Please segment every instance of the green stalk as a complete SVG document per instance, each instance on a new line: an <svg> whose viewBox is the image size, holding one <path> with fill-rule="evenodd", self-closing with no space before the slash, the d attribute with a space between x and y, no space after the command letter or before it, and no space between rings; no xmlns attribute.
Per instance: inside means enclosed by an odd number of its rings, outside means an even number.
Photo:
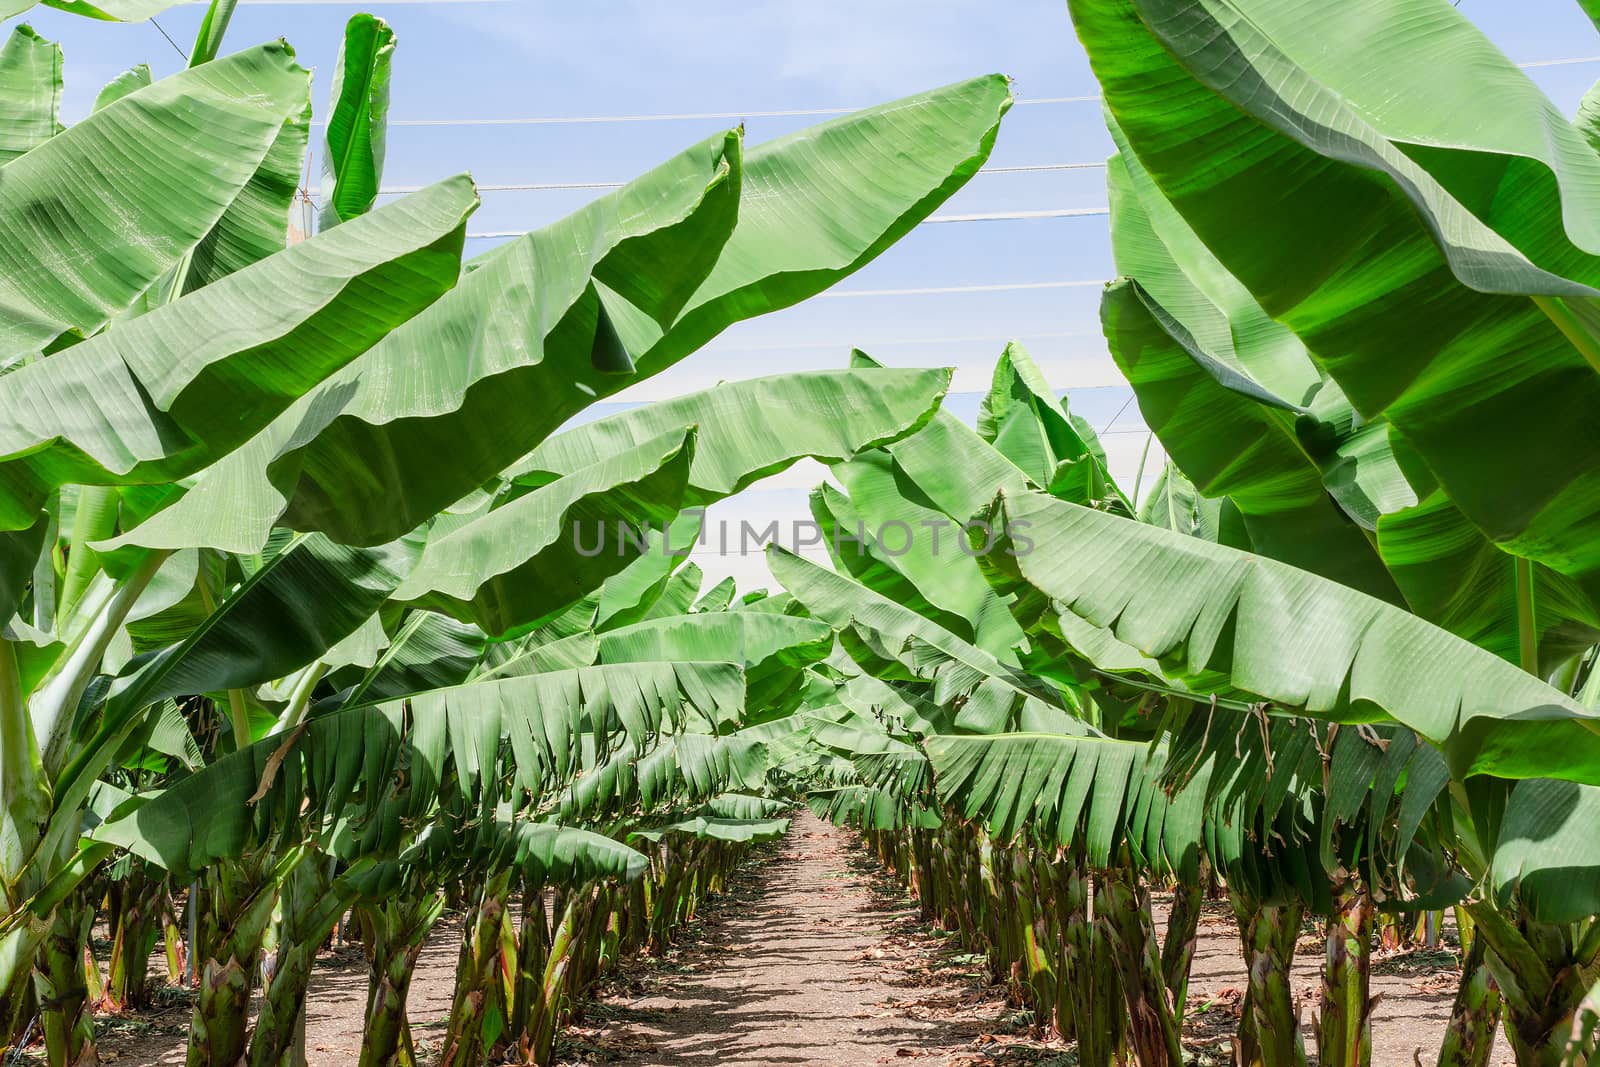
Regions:
<svg viewBox="0 0 1600 1067"><path fill-rule="evenodd" d="M1462 977L1451 1012L1437 1062L1437 1067L1489 1067L1501 1014L1501 999L1498 986L1486 963L1486 939L1462 930L1462 937L1471 942L1462 964Z"/></svg>
<svg viewBox="0 0 1600 1067"><path fill-rule="evenodd" d="M1139 508L1139 494L1146 463L1153 438L1153 432L1148 432L1141 454L1133 487L1133 493L1128 501L1137 515Z"/></svg>
<svg viewBox="0 0 1600 1067"><path fill-rule="evenodd" d="M1595 936L1595 920L1559 925L1540 923L1520 910L1514 921L1484 900L1467 904L1479 937L1486 939L1486 964L1501 992L1505 1014L1505 1031L1518 1067L1561 1067L1577 1014L1600 972L1600 937Z"/></svg>
<svg viewBox="0 0 1600 1067"><path fill-rule="evenodd" d="M147 862L136 856L129 856L126 876L111 883L110 894L110 917L112 925L112 945L108 967L107 1001L114 1010L139 1010L149 1006L150 1000L148 985L149 957L157 939L160 898L164 885L160 877L152 877Z"/></svg>
<svg viewBox="0 0 1600 1067"><path fill-rule="evenodd" d="M458 964L450 1021L439 1063L440 1067L479 1067L488 1061L489 1050L498 1044L505 1032L507 1019L507 999L501 976L515 963L501 959L503 925L511 872L508 868L491 876L481 887L478 901L468 916Z"/></svg>
<svg viewBox="0 0 1600 1067"><path fill-rule="evenodd" d="M252 737L248 711L242 691L230 688L227 692L230 726L234 741L235 751L251 743ZM217 608L217 602L209 587L204 559L202 558L197 586L203 609L208 616L214 615Z"/></svg>
<svg viewBox="0 0 1600 1067"><path fill-rule="evenodd" d="M99 1063L95 1050L93 1023L84 967L84 954L94 910L80 894L74 894L71 900L57 908L35 971L35 982L46 1046L46 1061L50 1067L88 1067Z"/></svg>
<svg viewBox="0 0 1600 1067"><path fill-rule="evenodd" d="M592 902L589 894L573 893L553 933L538 1005L531 1015L532 1029L529 1042L532 1062L542 1067L550 1063L556 1031L559 1027L560 1004L567 987L567 980L574 956L581 946Z"/></svg>
<svg viewBox="0 0 1600 1067"><path fill-rule="evenodd" d="M1036 1024L1041 1027L1047 1025L1050 1012L1055 1000L1056 975L1045 946L1050 943L1045 910L1039 906L1035 886L1033 864L1026 847L1012 848L1013 881L1018 918L1023 934L1023 961L1027 971L1028 1004L1034 1013Z"/></svg>
<svg viewBox="0 0 1600 1067"><path fill-rule="evenodd" d="M1175 1018L1180 1028L1186 1011L1187 992L1198 939L1198 927L1204 899L1204 888L1209 876L1209 864L1202 858L1197 875L1192 881L1180 881L1175 887L1172 907L1169 913L1161 954L1161 969L1163 983L1169 994Z"/></svg>
<svg viewBox="0 0 1600 1067"><path fill-rule="evenodd" d="M0 1047L0 1054L9 1054L28 1024L36 999L33 980L33 964L50 931L51 923L24 910L15 927L0 938L0 978L5 984L0 987Z"/></svg>
<svg viewBox="0 0 1600 1067"><path fill-rule="evenodd" d="M354 899L355 891L347 881L334 881L329 864L318 855L307 851L289 874L280 901L281 920L271 979L268 983L249 1047L249 1067L299 1067L305 1063L305 1001L316 954L333 923Z"/></svg>
<svg viewBox="0 0 1600 1067"><path fill-rule="evenodd" d="M1234 894L1233 901L1240 927L1248 973L1248 982L1245 1000L1248 1010L1248 1029L1241 1023L1241 1067L1306 1067L1307 1061L1289 975L1303 910L1302 905L1254 905L1241 894Z"/></svg>
<svg viewBox="0 0 1600 1067"><path fill-rule="evenodd" d="M73 639L29 701L33 735L40 746L42 762L47 775L61 771L71 734L70 725L83 693L94 676L98 674L107 649L139 598L171 553L164 550L150 552L128 578L111 589L102 603L95 606L89 623Z"/></svg>
<svg viewBox="0 0 1600 1067"><path fill-rule="evenodd" d="M288 705L273 728L272 733L277 734L293 731L303 720L317 685L330 669L326 663L319 661L306 669L292 691Z"/></svg>
<svg viewBox="0 0 1600 1067"><path fill-rule="evenodd" d="M1317 1037L1318 1060L1320 1067L1369 1067L1371 1060L1370 950L1372 937L1372 910L1370 897L1349 877L1336 880L1332 888L1333 904L1326 922L1326 957L1324 966L1319 1030Z"/></svg>
<svg viewBox="0 0 1600 1067"><path fill-rule="evenodd" d="M1119 864L1101 875L1097 881L1097 915L1104 918L1112 955L1127 1008L1129 1039L1141 1067L1181 1067L1183 1061L1180 1030L1163 979L1154 930L1148 889L1140 883L1126 854Z"/></svg>
<svg viewBox="0 0 1600 1067"><path fill-rule="evenodd" d="M57 613L62 620L69 618L93 578L101 571L99 556L89 545L115 535L119 514L120 496L116 488L105 486L81 486L78 493L68 554L59 594Z"/></svg>
<svg viewBox="0 0 1600 1067"><path fill-rule="evenodd" d="M271 854L216 863L200 881L202 900L189 903L200 919L200 942L194 947L200 973L199 991L191 1021L186 1067L239 1067L246 1057L250 998L263 944L277 899L279 885L301 859L304 850L297 847L270 868Z"/></svg>
<svg viewBox="0 0 1600 1067"><path fill-rule="evenodd" d="M548 958L551 933L544 906L544 891L541 885L532 884L524 886L521 915L518 931L517 966L510 1023L511 1032L518 1035L527 1035L530 1031L533 1010L538 1000Z"/></svg>
<svg viewBox="0 0 1600 1067"><path fill-rule="evenodd" d="M359 1067L414 1067L406 1010L409 989L422 948L445 906L445 897L436 891L401 895L380 905L364 906L362 910L367 920L370 971L367 1015Z"/></svg>
<svg viewBox="0 0 1600 1067"><path fill-rule="evenodd" d="M1523 670L1538 676L1538 636L1536 627L1535 606L1531 561L1518 555L1514 560L1519 644L1519 662Z"/></svg>
<svg viewBox="0 0 1600 1067"><path fill-rule="evenodd" d="M0 818L0 881L4 887L8 915L16 913L26 893L20 882L30 858L42 837L52 806L43 766L35 739L12 643L0 636L0 800L4 800ZM7 974L0 967L0 989L6 988Z"/></svg>

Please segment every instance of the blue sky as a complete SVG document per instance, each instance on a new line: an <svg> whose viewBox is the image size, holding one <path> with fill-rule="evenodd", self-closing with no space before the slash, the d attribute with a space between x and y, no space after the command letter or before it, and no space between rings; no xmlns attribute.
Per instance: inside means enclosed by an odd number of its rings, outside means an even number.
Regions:
<svg viewBox="0 0 1600 1067"><path fill-rule="evenodd" d="M999 166L1102 161L1111 148L1095 102L1027 104L1029 100L1094 95L1096 88L1061 0L741 0L594 0L588 3L529 0L242 2L228 39L233 47L284 36L317 73L316 106L323 108L343 22L354 10L372 10L390 20L399 37L391 114L397 120L730 113L865 106L982 73L1002 71L1014 79L1020 104L1007 117L991 163ZM701 353L626 395L644 401L747 376L841 366L853 344L896 366L955 366L957 391L979 390L1006 339L1022 340L1075 409L1103 429L1115 476L1130 487L1148 434L1097 331L1098 287L900 296L828 296L731 330ZM417 185L468 169L483 183L622 181L734 120L680 121L528 126L401 126L391 129L385 185ZM1103 279L1111 270L1106 219L1088 217L923 226L841 287L841 291ZM65 48L68 121L87 112L100 86L129 65L148 61L159 76L179 69L183 61L152 25L99 24L38 7L28 21ZM1600 39L1574 0L1462 0L1460 8L1518 63L1600 55ZM951 212L1023 211L1104 206L1103 172L1083 170L978 175L945 209ZM486 192L472 230L523 230L557 218L597 194L583 191ZM807 463L718 508L713 518L787 521L805 517L805 489L821 478L821 468ZM1600 73L1599 62L1532 68L1528 73L1569 113ZM696 556L710 578L732 573L747 587L767 581L759 558ZM157 21L187 49L204 7L177 7ZM750 117L745 124L752 144L820 119Z"/></svg>

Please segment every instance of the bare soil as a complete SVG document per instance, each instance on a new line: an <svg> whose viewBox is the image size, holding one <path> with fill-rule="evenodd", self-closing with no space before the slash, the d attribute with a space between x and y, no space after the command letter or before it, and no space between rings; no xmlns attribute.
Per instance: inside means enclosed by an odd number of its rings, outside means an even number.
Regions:
<svg viewBox="0 0 1600 1067"><path fill-rule="evenodd" d="M778 850L752 869L739 900L725 900L706 921L690 947L661 961L641 961L624 969L612 992L588 1010L594 1029L577 1029L571 1051L579 1061L662 1067L888 1063L911 1057L941 1064L994 1062L983 1049L1011 1044L1016 1031L1026 1030L1026 1018L1008 1008L1002 992L984 988L978 959L945 950L939 939L917 927L914 908L876 872L851 836L803 812Z"/></svg>
<svg viewBox="0 0 1600 1067"><path fill-rule="evenodd" d="M1007 1004L1003 988L989 984L984 960L964 952L954 939L917 922L915 906L874 864L852 835L802 812L785 841L766 848L662 958L629 961L608 981L557 1050L563 1063L614 1063L629 1067L867 1065L912 1059L943 1067L1076 1067L1076 1055L1058 1042L1036 1039L1029 1015ZM1374 1062L1381 1067L1432 1064L1457 984L1453 940L1443 950L1380 955L1374 966ZM1217 902L1203 915L1185 1026L1185 1042L1197 1067L1227 1064L1245 979L1235 924L1225 902ZM309 1067L346 1067L359 1057L367 976L359 946L345 946L320 958L308 1000L307 1046ZM103 1061L125 1067L182 1064L191 1003L185 990L166 989L151 1012L101 1016L96 1022ZM422 1063L432 1062L447 1019L460 934L459 921L442 921L421 958L409 1000ZM1308 1032L1319 980L1320 941L1308 930L1293 970ZM1512 1067L1503 1039L1495 1049L1494 1067Z"/></svg>

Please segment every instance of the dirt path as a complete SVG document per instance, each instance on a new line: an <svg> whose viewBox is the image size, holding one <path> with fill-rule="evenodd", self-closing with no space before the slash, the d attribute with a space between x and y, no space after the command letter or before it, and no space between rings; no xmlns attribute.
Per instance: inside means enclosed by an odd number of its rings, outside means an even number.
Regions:
<svg viewBox="0 0 1600 1067"><path fill-rule="evenodd" d="M857 845L841 831L802 812L772 863L761 872L758 894L716 925L700 971L672 978L669 991L609 1007L606 1045L637 1050L614 1062L644 1067L702 1065L876 1064L915 1056L939 1064L970 1048L972 1037L984 1027L952 1017L936 1018L926 1009L949 991L895 979L905 947L888 929L907 914L875 897ZM997 1015L993 1002L980 1008L980 1014Z"/></svg>

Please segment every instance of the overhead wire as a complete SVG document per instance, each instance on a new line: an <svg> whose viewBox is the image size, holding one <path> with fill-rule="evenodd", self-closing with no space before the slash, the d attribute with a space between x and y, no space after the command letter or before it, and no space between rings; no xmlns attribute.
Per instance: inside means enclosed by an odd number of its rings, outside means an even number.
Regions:
<svg viewBox="0 0 1600 1067"><path fill-rule="evenodd" d="M607 115L391 119L388 125L396 127L538 126L691 121L733 121L762 118L813 117L845 115L862 109L858 107L822 107L743 111L701 112ZM1088 103L1099 103L1102 98L1098 93L1072 96L1017 98L1013 105L1019 107ZM1553 58L1516 63L1520 69L1537 69L1600 62L1600 55ZM257 3L343 3L347 0L253 0ZM446 0L410 0L415 3L442 2ZM494 0L462 0L462 2L494 2Z"/></svg>
<svg viewBox="0 0 1600 1067"><path fill-rule="evenodd" d="M622 188L626 183L622 181L590 181L546 182L478 183L475 187L481 192L562 191ZM1072 161L1066 162L994 166L983 167L977 173L981 175L1073 171L1071 170L1103 170L1106 166L1105 161ZM380 195L403 195L417 192L426 187L421 185L392 185L382 187L379 191Z"/></svg>

